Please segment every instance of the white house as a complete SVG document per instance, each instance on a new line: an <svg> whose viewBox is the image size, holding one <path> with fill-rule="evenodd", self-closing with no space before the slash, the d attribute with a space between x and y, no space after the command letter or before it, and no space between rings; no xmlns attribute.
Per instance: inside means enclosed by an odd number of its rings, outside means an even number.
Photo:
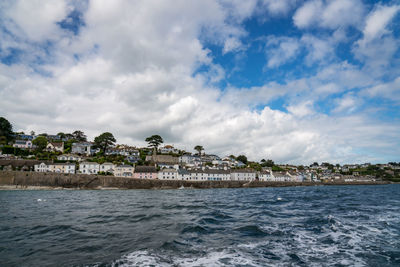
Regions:
<svg viewBox="0 0 400 267"><path fill-rule="evenodd" d="M71 173L71 174L75 173L75 164L71 163L51 163L47 164L43 162L39 163L41 164L35 164L34 167L34 171L37 172L46 172L65 173Z"/></svg>
<svg viewBox="0 0 400 267"><path fill-rule="evenodd" d="M126 177L133 178L134 174L134 167L130 165L120 165L115 167L113 172L114 176L121 177Z"/></svg>
<svg viewBox="0 0 400 267"><path fill-rule="evenodd" d="M61 155L57 156L57 160L70 161L80 161L83 159L80 157L75 155L69 154L64 154L66 155Z"/></svg>
<svg viewBox="0 0 400 267"><path fill-rule="evenodd" d="M73 163L55 163L49 165L49 172L62 173L68 173L72 174L75 173L75 164Z"/></svg>
<svg viewBox="0 0 400 267"><path fill-rule="evenodd" d="M14 144L13 143L13 147L24 149L31 149L33 146L32 141L28 140L16 140Z"/></svg>
<svg viewBox="0 0 400 267"><path fill-rule="evenodd" d="M275 178L271 170L264 170L266 171L262 171L259 175L259 180L262 181L275 181Z"/></svg>
<svg viewBox="0 0 400 267"><path fill-rule="evenodd" d="M64 142L49 142L46 147L46 149L47 151L60 152L62 153L64 150Z"/></svg>
<svg viewBox="0 0 400 267"><path fill-rule="evenodd" d="M167 154L171 153L178 154L179 152L179 150L170 145L165 145L165 146L159 149L159 152L162 154Z"/></svg>
<svg viewBox="0 0 400 267"><path fill-rule="evenodd" d="M178 171L176 169L172 168L163 168L165 169L161 169L158 173L158 179L163 180L178 180Z"/></svg>
<svg viewBox="0 0 400 267"><path fill-rule="evenodd" d="M224 170L212 169L206 169L202 170L194 170L190 171L191 176L189 180L200 181L208 180L217 181L226 181L231 179L231 175L229 171Z"/></svg>
<svg viewBox="0 0 400 267"><path fill-rule="evenodd" d="M80 173L87 174L97 174L100 170L100 164L95 162L83 162L79 164L79 169Z"/></svg>
<svg viewBox="0 0 400 267"><path fill-rule="evenodd" d="M231 170L231 179L237 181L252 181L256 179L256 173L253 171L255 170L247 169L235 169Z"/></svg>
<svg viewBox="0 0 400 267"><path fill-rule="evenodd" d="M285 172L274 172L273 175L275 177L275 181L283 181L281 182L287 181L291 181L291 177Z"/></svg>
<svg viewBox="0 0 400 267"><path fill-rule="evenodd" d="M106 162L102 164L101 164L99 168L99 171L104 172L112 172L115 167L115 165L111 163L107 162Z"/></svg>
<svg viewBox="0 0 400 267"><path fill-rule="evenodd" d="M74 143L72 144L71 153L75 154L79 154L89 156L94 154L100 151L100 149L95 149L93 148L93 144L89 142L82 142L78 143Z"/></svg>
<svg viewBox="0 0 400 267"><path fill-rule="evenodd" d="M39 164L35 164L34 167L34 171L37 172L47 172L49 171L49 167L46 163L42 162Z"/></svg>
<svg viewBox="0 0 400 267"><path fill-rule="evenodd" d="M178 180L190 180L191 178L191 173L185 169L179 169L178 172Z"/></svg>

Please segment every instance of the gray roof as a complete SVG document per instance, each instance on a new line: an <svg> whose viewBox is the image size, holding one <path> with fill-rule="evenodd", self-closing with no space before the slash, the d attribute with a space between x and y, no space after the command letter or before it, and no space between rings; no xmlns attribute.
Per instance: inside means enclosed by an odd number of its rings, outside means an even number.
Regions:
<svg viewBox="0 0 400 267"><path fill-rule="evenodd" d="M153 166L136 166L135 171L135 173L140 173L138 172L145 173L150 173L157 172L156 168Z"/></svg>

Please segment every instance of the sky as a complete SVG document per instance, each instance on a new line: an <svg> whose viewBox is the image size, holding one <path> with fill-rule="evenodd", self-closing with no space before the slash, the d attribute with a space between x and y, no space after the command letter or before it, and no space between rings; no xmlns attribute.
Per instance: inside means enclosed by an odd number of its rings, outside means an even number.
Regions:
<svg viewBox="0 0 400 267"><path fill-rule="evenodd" d="M57 0L2 0L0 4L0 115L8 119L16 131L56 134L62 132L84 131L90 139L106 131L113 133L118 143L145 147L144 138L154 134L160 134L166 143L191 152L196 145L202 145L207 153L214 153L223 156L245 154L250 160L273 159L276 163L307 164L314 162L351 163L400 161L400 1L332 0L192 0L95 1Z"/></svg>

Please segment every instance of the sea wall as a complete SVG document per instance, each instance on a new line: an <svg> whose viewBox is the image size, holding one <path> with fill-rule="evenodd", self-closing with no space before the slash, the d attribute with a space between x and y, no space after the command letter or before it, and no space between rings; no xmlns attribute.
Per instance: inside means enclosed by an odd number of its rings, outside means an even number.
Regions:
<svg viewBox="0 0 400 267"><path fill-rule="evenodd" d="M0 171L0 186L11 186L17 188L40 187L63 188L86 189L118 188L123 189L171 189L178 188L182 186L186 188L231 188L254 187L276 187L299 186L328 185L359 185L363 184L367 185L386 184L390 182L343 182L339 181L333 182L270 182L254 181L250 182L242 181L183 181L161 180L138 179L97 175L73 174L47 173L15 171Z"/></svg>

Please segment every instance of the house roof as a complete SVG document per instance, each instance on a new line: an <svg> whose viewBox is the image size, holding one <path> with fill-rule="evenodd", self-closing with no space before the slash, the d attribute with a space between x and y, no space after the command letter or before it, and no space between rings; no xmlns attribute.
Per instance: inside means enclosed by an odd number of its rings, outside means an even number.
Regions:
<svg viewBox="0 0 400 267"><path fill-rule="evenodd" d="M170 155L154 155L152 156L147 156L146 159L148 161L152 161L156 163L170 163L174 164L179 162L179 158L178 157L174 157Z"/></svg>
<svg viewBox="0 0 400 267"><path fill-rule="evenodd" d="M6 166L10 165L14 167L30 166L31 167L42 162L46 163L47 164L51 164L51 161L47 161L29 160L7 160L4 159L0 160L0 166Z"/></svg>
<svg viewBox="0 0 400 267"><path fill-rule="evenodd" d="M65 145L64 144L63 142L50 142L49 144L53 145L52 146L61 148Z"/></svg>
<svg viewBox="0 0 400 267"><path fill-rule="evenodd" d="M136 166L135 171L135 173L153 173L157 172L156 168L152 166Z"/></svg>
<svg viewBox="0 0 400 267"><path fill-rule="evenodd" d="M232 168L231 173L254 173L256 172L252 169L233 169Z"/></svg>
<svg viewBox="0 0 400 267"><path fill-rule="evenodd" d="M226 170L214 169L205 169L203 170L191 170L190 173L198 173L215 174L230 174L231 172Z"/></svg>

